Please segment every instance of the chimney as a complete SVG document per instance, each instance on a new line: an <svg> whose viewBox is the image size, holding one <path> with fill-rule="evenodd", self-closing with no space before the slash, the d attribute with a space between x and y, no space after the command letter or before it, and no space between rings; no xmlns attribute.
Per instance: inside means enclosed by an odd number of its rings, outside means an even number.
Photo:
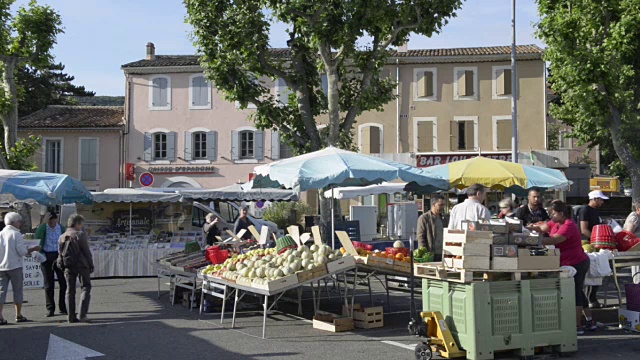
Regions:
<svg viewBox="0 0 640 360"><path fill-rule="evenodd" d="M400 53L407 53L408 51L408 42L407 42L403 44L399 46L398 45L397 52Z"/></svg>
<svg viewBox="0 0 640 360"><path fill-rule="evenodd" d="M155 47L153 43L152 42L148 42L146 46L146 60L155 60Z"/></svg>

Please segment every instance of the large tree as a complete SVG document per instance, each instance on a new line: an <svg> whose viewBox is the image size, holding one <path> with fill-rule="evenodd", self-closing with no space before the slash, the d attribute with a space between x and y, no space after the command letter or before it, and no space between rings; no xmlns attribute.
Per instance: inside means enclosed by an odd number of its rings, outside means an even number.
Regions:
<svg viewBox="0 0 640 360"><path fill-rule="evenodd" d="M583 0L579 1L561 0L537 0L541 20L538 24L538 35L546 44L545 59L550 62L552 89L562 97L561 104L550 104L551 115L573 127L573 134L581 143L602 144L611 144L622 164L626 166L634 188L633 199L640 201L640 108L640 0Z"/></svg>
<svg viewBox="0 0 640 360"><path fill-rule="evenodd" d="M7 159L13 155L17 140L18 100L18 88L16 80L16 71L22 66L27 65L37 68L50 65L53 59L51 50L56 41L57 35L62 32L60 16L50 7L38 5L35 1L31 1L28 6L19 8L15 15L11 13L11 5L16 1L12 0L0 0L0 61L2 72L0 91L0 118L2 122L4 134L3 139L3 149L0 153L0 167L5 168L10 167Z"/></svg>

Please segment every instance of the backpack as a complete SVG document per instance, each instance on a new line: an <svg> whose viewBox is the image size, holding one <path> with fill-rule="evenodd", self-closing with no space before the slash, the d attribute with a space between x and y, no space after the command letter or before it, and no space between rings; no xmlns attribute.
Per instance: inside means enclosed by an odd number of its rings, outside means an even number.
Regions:
<svg viewBox="0 0 640 360"><path fill-rule="evenodd" d="M64 235L65 237L61 247L61 251L58 257L58 267L61 269L76 269L80 266L80 261L79 257L81 256L80 249L78 245L76 236L68 235Z"/></svg>

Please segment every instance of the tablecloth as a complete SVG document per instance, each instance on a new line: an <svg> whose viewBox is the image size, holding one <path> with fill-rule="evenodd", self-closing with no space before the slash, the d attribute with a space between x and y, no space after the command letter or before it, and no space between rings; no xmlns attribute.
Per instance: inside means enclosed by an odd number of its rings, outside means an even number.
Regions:
<svg viewBox="0 0 640 360"><path fill-rule="evenodd" d="M107 250L93 251L94 271L91 278L114 277L127 277L156 276L156 260L175 252L182 251L182 249L169 248L171 249L152 249L130 250Z"/></svg>

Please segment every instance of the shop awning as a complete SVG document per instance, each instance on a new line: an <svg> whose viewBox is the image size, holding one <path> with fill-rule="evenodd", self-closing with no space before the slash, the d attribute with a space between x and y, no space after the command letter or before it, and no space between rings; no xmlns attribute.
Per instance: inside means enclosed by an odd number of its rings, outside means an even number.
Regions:
<svg viewBox="0 0 640 360"><path fill-rule="evenodd" d="M226 187L215 189L181 189L177 191L184 199L195 200L213 200L236 201L299 201L298 193L293 190L288 190L268 188L255 188L244 191L240 184L234 184Z"/></svg>
<svg viewBox="0 0 640 360"><path fill-rule="evenodd" d="M118 188L116 189L107 189L103 192L92 193L94 202L109 202L130 203L153 202L178 202L182 201L182 196L177 193L168 193L156 192L134 189Z"/></svg>

